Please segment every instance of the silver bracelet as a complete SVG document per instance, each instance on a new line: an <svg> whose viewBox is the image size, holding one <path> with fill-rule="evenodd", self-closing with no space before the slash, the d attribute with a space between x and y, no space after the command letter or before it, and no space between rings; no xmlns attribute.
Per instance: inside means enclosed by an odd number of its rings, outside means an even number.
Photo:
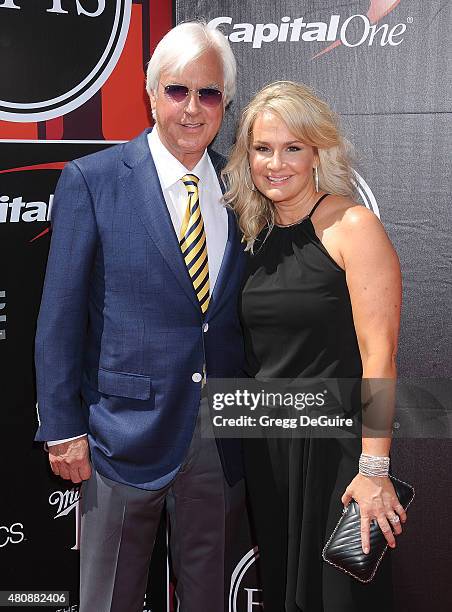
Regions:
<svg viewBox="0 0 452 612"><path fill-rule="evenodd" d="M389 470L390 458L385 456L376 456L365 454L361 454L359 461L359 473L360 473L366 476L372 476L385 477L389 475Z"/></svg>

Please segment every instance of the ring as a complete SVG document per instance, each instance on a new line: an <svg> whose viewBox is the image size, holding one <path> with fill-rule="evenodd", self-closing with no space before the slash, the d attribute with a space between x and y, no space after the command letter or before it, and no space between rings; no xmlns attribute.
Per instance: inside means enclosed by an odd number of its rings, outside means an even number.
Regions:
<svg viewBox="0 0 452 612"><path fill-rule="evenodd" d="M390 517L388 517L389 522L394 525L400 522L400 519L398 515L394 515Z"/></svg>

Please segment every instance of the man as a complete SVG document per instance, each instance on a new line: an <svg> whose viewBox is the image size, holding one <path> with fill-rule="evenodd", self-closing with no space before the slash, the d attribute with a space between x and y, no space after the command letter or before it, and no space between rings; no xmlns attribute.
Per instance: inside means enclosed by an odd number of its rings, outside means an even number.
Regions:
<svg viewBox="0 0 452 612"><path fill-rule="evenodd" d="M40 424L36 439L49 442L49 457L53 472L76 483L82 481L81 612L135 612L142 610L150 556L162 509L166 502L171 523L173 564L177 578L177 592L183 612L223 611L225 527L230 488L242 478L239 448L234 440L216 441L202 435L200 413L209 414L204 389L206 376L227 377L239 374L243 351L237 304L243 252L232 213L222 206L219 175L225 160L206 149L220 128L225 108L235 91L235 61L226 38L219 32L201 23L186 23L175 28L161 40L148 66L147 85L156 126L126 144L71 162L65 167L56 190L52 221L53 233L36 339L36 365Z"/></svg>

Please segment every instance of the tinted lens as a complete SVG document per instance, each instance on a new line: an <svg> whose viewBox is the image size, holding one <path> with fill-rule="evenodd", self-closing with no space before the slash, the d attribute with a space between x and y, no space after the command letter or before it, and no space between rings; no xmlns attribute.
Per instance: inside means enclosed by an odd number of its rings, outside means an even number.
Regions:
<svg viewBox="0 0 452 612"><path fill-rule="evenodd" d="M201 88L198 92L200 102L206 106L210 107L214 107L219 105L222 99L222 92L216 89L212 88Z"/></svg>
<svg viewBox="0 0 452 612"><path fill-rule="evenodd" d="M197 91L200 103L207 107L214 107L219 105L222 100L222 92L214 88L202 88ZM182 102L186 100L190 90L188 87L181 85L174 84L165 86L164 88L166 95L176 102Z"/></svg>
<svg viewBox="0 0 452 612"><path fill-rule="evenodd" d="M178 85L168 85L164 88L166 94L173 100L177 102L182 102L188 96L189 90L186 86Z"/></svg>

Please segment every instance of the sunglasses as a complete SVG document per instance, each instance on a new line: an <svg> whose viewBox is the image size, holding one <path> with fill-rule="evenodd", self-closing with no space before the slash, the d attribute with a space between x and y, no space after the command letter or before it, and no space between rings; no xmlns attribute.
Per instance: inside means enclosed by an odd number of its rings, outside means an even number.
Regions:
<svg viewBox="0 0 452 612"><path fill-rule="evenodd" d="M179 103L186 101L191 90L198 95L199 101L202 105L208 108L212 108L216 107L221 103L223 95L221 91L215 88L210 88L208 87L195 90L182 85L171 84L164 86L165 93L172 101Z"/></svg>

